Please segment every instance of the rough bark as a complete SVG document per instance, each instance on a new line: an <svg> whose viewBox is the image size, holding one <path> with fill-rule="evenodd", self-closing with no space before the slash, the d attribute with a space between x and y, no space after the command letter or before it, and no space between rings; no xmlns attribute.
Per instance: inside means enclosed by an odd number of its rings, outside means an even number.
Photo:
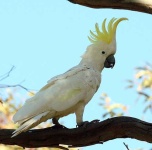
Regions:
<svg viewBox="0 0 152 150"><path fill-rule="evenodd" d="M152 123L148 123L135 118L127 117L116 117L100 122L92 122L85 127L75 128L71 129L63 128L58 129L52 127L43 129L31 130L21 134L13 138L11 138L12 132L15 130L11 129L0 129L0 142L1 144L14 145L18 145L24 147L31 147L29 148L38 147L59 147L59 144L65 144L74 147L81 147L89 145L97 144L101 143L118 138L133 138L142 141L146 141L150 143L152 143Z"/></svg>
<svg viewBox="0 0 152 150"><path fill-rule="evenodd" d="M142 12L152 14L152 0L67 0L70 2L81 5L93 8L107 8L120 9L124 9L129 10Z"/></svg>

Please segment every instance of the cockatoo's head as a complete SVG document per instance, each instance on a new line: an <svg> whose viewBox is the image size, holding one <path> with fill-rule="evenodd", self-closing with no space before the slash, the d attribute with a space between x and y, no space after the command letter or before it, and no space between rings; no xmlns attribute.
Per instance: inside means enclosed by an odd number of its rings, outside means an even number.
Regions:
<svg viewBox="0 0 152 150"><path fill-rule="evenodd" d="M87 47L87 52L86 50L85 54L81 57L91 65L92 62L92 65L97 66L99 70L101 70L105 67L107 68L111 68L114 66L115 62L114 54L116 53L116 30L119 23L124 20L127 20L127 18L119 18L121 19L112 18L109 22L107 28L106 27L106 19L103 21L102 26L102 30L101 32L97 23L95 25L95 32L91 31L90 32L91 35L88 37L92 44Z"/></svg>

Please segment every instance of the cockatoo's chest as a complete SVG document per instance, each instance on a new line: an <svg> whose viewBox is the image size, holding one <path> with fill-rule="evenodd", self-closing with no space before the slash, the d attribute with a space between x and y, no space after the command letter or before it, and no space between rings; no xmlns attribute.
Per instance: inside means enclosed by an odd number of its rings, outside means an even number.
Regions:
<svg viewBox="0 0 152 150"><path fill-rule="evenodd" d="M85 102L88 103L91 99L98 89L100 85L101 81L101 73L92 69L88 69L84 74L83 79L83 83L85 84L86 90L86 95Z"/></svg>
<svg viewBox="0 0 152 150"><path fill-rule="evenodd" d="M92 69L88 69L85 73L84 75L84 79L85 83L89 85L93 90L97 91L98 87L100 86L101 80L101 76L100 72L96 71Z"/></svg>

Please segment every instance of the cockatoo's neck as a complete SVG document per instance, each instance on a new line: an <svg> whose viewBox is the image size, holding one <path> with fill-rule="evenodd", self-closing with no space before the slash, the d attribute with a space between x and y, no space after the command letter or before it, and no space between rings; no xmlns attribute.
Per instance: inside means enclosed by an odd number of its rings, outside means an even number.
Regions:
<svg viewBox="0 0 152 150"><path fill-rule="evenodd" d="M104 57L99 56L99 52L94 45L89 45L91 46L88 46L86 51L82 57L82 60L80 61L80 65L85 65L85 66L93 68L93 69L98 71L100 72L102 71L104 67L104 63L106 58Z"/></svg>
<svg viewBox="0 0 152 150"><path fill-rule="evenodd" d="M98 63L91 60L86 59L82 59L79 64L79 65L86 66L93 69L98 71L101 72L103 70L104 66L104 61L103 64L98 64Z"/></svg>

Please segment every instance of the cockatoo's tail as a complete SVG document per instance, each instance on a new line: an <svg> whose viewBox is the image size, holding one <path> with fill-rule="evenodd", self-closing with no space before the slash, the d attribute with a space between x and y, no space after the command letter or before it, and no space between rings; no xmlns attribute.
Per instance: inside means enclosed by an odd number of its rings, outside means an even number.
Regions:
<svg viewBox="0 0 152 150"><path fill-rule="evenodd" d="M83 121L83 115L84 109L86 105L92 98L98 89L100 85L101 79L101 72L105 66L107 68L112 68L115 63L114 55L116 51L116 41L115 36L117 26L119 22L123 20L127 20L126 18L122 18L118 19L114 18L110 20L107 29L106 26L106 18L102 24L102 31L99 30L98 23L95 26L96 33L90 31L91 35L89 38L93 44L89 45L79 64L66 72L53 78L51 78L45 86L31 98L27 100L23 106L22 106L14 116L13 119L14 122L19 124L20 126L13 134L15 136L30 129L47 120L52 118L53 123L57 125L60 118L69 114L74 113L76 114L76 121L78 126L82 125Z"/></svg>

